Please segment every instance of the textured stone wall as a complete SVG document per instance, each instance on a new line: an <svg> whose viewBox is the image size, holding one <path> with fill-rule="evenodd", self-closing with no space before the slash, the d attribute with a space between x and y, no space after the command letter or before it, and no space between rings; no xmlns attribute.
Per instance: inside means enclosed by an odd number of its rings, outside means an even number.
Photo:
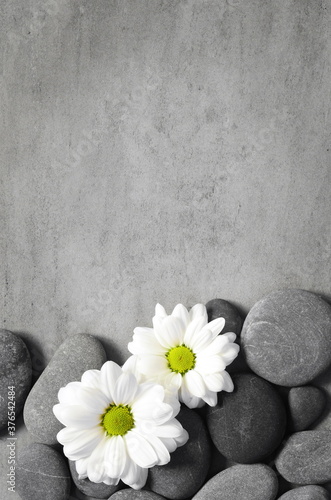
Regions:
<svg viewBox="0 0 331 500"><path fill-rule="evenodd" d="M32 353L36 377L63 340L72 333L85 332L97 334L115 361L125 361L127 344L135 326L150 326L155 304L159 301L170 310L179 301L188 306L217 297L228 299L246 311L264 294L281 287L300 287L330 296L331 235L330 230L330 121L330 20L331 3L327 0L176 0L2 0L0 8L2 63L0 79L2 140L1 181L1 327L21 333ZM0 496L5 500L19 498L0 485ZM21 428L21 443L30 439ZM4 471L6 457L1 457Z"/></svg>

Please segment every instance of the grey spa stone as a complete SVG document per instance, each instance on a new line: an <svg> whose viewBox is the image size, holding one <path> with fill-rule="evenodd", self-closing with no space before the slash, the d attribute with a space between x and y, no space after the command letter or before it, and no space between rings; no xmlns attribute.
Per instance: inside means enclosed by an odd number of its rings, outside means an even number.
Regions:
<svg viewBox="0 0 331 500"><path fill-rule="evenodd" d="M167 500L162 496L160 495L150 491L144 490L136 491L138 490L128 489L124 489L122 490L117 492L110 497L111 500Z"/></svg>
<svg viewBox="0 0 331 500"><path fill-rule="evenodd" d="M305 430L321 415L325 406L326 400L324 393L316 387L310 386L304 386L300 387L294 387L290 389L288 396L288 413L289 417L288 422L288 429L293 432Z"/></svg>
<svg viewBox="0 0 331 500"><path fill-rule="evenodd" d="M248 314L244 323L241 338L241 343L247 363L254 372L272 383L285 386L298 386L308 383L327 368L331 362L331 306L320 297L307 291L298 289L284 289L272 293L255 304Z"/></svg>
<svg viewBox="0 0 331 500"><path fill-rule="evenodd" d="M329 500L329 495L327 491L323 487L314 485L310 485L306 486L300 487L287 492L278 498L278 500Z"/></svg>
<svg viewBox="0 0 331 500"><path fill-rule="evenodd" d="M37 441L47 444L53 445L57 443L56 435L63 426L56 418L52 410L54 405L58 403L58 392L60 388L73 381L79 381L82 375L86 370L93 369L100 369L103 364L106 360L106 354L104 349L100 342L94 337L88 334L76 334L68 338L57 350L50 362L33 387L26 401L24 408L24 420L27 428Z"/></svg>
<svg viewBox="0 0 331 500"><path fill-rule="evenodd" d="M148 485L149 489L171 500L179 500L188 498L195 494L203 484L206 478L210 464L211 449L208 433L202 418L194 411L183 406L177 418L189 434L189 439L185 445L178 448L172 453L170 462L166 465L153 467L149 471Z"/></svg>
<svg viewBox="0 0 331 500"><path fill-rule="evenodd" d="M213 499L232 500L275 500L278 489L278 484L275 472L269 466L262 464L258 464L244 465L240 464L229 468L221 472L208 481L203 487L191 500L209 500Z"/></svg>
<svg viewBox="0 0 331 500"><path fill-rule="evenodd" d="M76 466L74 461L69 461L69 467L72 478L78 490L84 494L84 495L99 499L107 499L120 488L120 485L113 486L102 483L95 483L91 481L87 478L83 479L79 479L78 474L76 470Z"/></svg>
<svg viewBox="0 0 331 500"><path fill-rule="evenodd" d="M31 386L32 372L32 365L29 352L23 340L17 335L7 330L1 329L0 332L0 403L0 430L6 428L9 417L13 420L22 410L27 396Z"/></svg>
<svg viewBox="0 0 331 500"><path fill-rule="evenodd" d="M220 393L217 407L207 407L206 411L208 428L212 439L219 452L228 459L238 463L250 463L259 462L272 453L281 443L286 427L286 412L285 407L278 393L268 382L254 374L237 373L232 376L234 387L233 393Z"/></svg>
<svg viewBox="0 0 331 500"><path fill-rule="evenodd" d="M52 448L46 445L38 443L34 443L19 452L16 470L16 489L18 493L23 500L54 500L69 500L71 481L69 470L63 456Z"/></svg>
<svg viewBox="0 0 331 500"><path fill-rule="evenodd" d="M278 471L288 482L302 485L315 484L322 484L331 480L331 431L304 431L292 434L286 442L276 457L275 464Z"/></svg>
<svg viewBox="0 0 331 500"><path fill-rule="evenodd" d="M241 315L237 308L232 304L224 299L220 299L216 298L209 301L206 306L208 317L209 322L217 318L222 317L225 319L225 325L221 333L231 332L235 332L237 336L240 335L243 322Z"/></svg>
<svg viewBox="0 0 331 500"><path fill-rule="evenodd" d="M225 325L221 333L232 332L236 333L237 337L235 341L241 348L240 336L243 322L243 320L240 313L234 305L223 299L216 298L209 301L206 306L208 317L208 321L211 321L222 316L225 320ZM240 349L238 355L232 363L227 368L227 372L232 373L238 371L245 371L248 367L243 354L242 349Z"/></svg>

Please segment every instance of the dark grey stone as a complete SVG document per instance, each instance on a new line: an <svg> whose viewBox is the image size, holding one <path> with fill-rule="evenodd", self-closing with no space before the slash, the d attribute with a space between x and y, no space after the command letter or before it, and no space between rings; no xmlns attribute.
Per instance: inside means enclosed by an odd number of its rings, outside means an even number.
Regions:
<svg viewBox="0 0 331 500"><path fill-rule="evenodd" d="M331 482L326 482L328 483L324 483L323 486L328 492L331 499Z"/></svg>
<svg viewBox="0 0 331 500"><path fill-rule="evenodd" d="M314 386L315 386L322 390L324 395L325 395L326 403L323 411L319 418L312 424L311 428L315 430L331 430L331 365L326 371L314 380Z"/></svg>
<svg viewBox="0 0 331 500"><path fill-rule="evenodd" d="M274 292L256 303L249 313L244 323L241 336L241 344L249 367L256 373L267 380L276 384L287 386L296 386L308 383L327 368L331 362L331 306L317 295L303 290L293 289L287 289Z"/></svg>
<svg viewBox="0 0 331 500"><path fill-rule="evenodd" d="M305 386L301 387L295 387L290 389L288 396L288 430L295 432L301 431L306 429L320 416L323 411L326 401L324 393L316 387L310 386Z"/></svg>
<svg viewBox="0 0 331 500"><path fill-rule="evenodd" d="M222 316L225 320L225 325L221 333L232 332L236 333L237 337L235 342L241 347L240 337L243 321L240 313L234 305L223 299L214 299L209 301L206 305L208 316L208 321L211 321ZM227 367L227 371L231 373L239 371L246 371L248 367L241 348L238 355L232 363Z"/></svg>
<svg viewBox="0 0 331 500"><path fill-rule="evenodd" d="M245 374L239 373L233 375L234 393L220 393L217 407L207 407L207 425L213 442L222 455L229 459L239 463L251 463L260 461L273 452L280 444L286 428L286 411L283 402L275 389L267 382L254 374Z"/></svg>
<svg viewBox="0 0 331 500"><path fill-rule="evenodd" d="M282 448L276 457L275 464L278 471L288 482L302 485L311 484L322 484L331 480L331 431L311 431L304 431L292 434Z"/></svg>
<svg viewBox="0 0 331 500"><path fill-rule="evenodd" d="M88 478L84 479L79 479L78 474L76 470L75 462L69 460L69 467L72 478L77 488L85 495L95 498L102 499L106 499L114 493L120 488L120 485L114 486L103 483L95 483L89 480Z"/></svg>
<svg viewBox="0 0 331 500"><path fill-rule="evenodd" d="M8 416L8 411L15 411L15 415L18 415L22 409L31 386L32 372L32 365L29 352L23 340L17 335L7 330L1 329L0 332L0 401L3 401L0 405L0 430L7 428ZM11 395L9 400L8 387L14 386L15 395Z"/></svg>
<svg viewBox="0 0 331 500"><path fill-rule="evenodd" d="M278 500L329 500L329 495L327 491L320 486L312 485L308 485L310 486L305 486L297 488L287 492L281 496L280 496Z"/></svg>
<svg viewBox="0 0 331 500"><path fill-rule="evenodd" d="M16 468L16 490L23 500L54 500L66 500L69 498L71 482L69 470L63 456L52 448L46 445L38 443L33 443L22 450L18 450L18 458Z"/></svg>
<svg viewBox="0 0 331 500"><path fill-rule="evenodd" d="M144 490L137 491L130 488L131 489L125 489L117 492L111 496L111 500L164 500L164 497L160 495L150 491Z"/></svg>
<svg viewBox="0 0 331 500"><path fill-rule="evenodd" d="M221 454L213 443L211 441L211 460L210 467L208 471L207 477L206 479L208 480L217 474L225 469L230 467L237 464L236 463L236 462L229 460Z"/></svg>
<svg viewBox="0 0 331 500"><path fill-rule="evenodd" d="M56 418L52 410L53 406L59 402L57 396L60 388L73 381L79 381L82 375L86 370L93 369L100 369L102 365L106 360L106 354L104 349L100 342L91 335L85 334L78 334L68 338L59 348L54 355L50 362L33 387L26 401L24 408L24 421L29 432L41 443L53 445L57 443L56 436L59 431L63 426Z"/></svg>
<svg viewBox="0 0 331 500"><path fill-rule="evenodd" d="M209 500L213 499L232 500L274 500L277 494L278 486L277 478L275 473L269 466L262 464L258 464L244 465L240 464L229 468L221 472L208 481L203 487L191 500Z"/></svg>
<svg viewBox="0 0 331 500"><path fill-rule="evenodd" d="M171 454L171 461L167 464L163 466L156 466L150 469L149 473L148 486L152 491L161 495L169 499L178 500L185 499L195 494L203 484L207 475L210 464L210 443L208 433L203 421L199 415L194 411L183 406L177 418L189 434L189 439L187 443Z"/></svg>
<svg viewBox="0 0 331 500"><path fill-rule="evenodd" d="M221 333L234 332L239 336L241 332L243 321L240 313L236 307L232 304L224 299L220 299L216 298L209 301L206 306L208 317L209 322L217 318L222 317L225 319L225 325Z"/></svg>

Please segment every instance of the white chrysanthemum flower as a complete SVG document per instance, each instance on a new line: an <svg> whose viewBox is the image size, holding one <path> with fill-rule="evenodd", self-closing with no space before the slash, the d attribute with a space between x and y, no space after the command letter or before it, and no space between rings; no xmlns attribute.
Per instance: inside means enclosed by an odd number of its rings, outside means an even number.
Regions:
<svg viewBox="0 0 331 500"><path fill-rule="evenodd" d="M64 447L64 454L71 460L76 461L76 468L80 479L88 477L92 482L116 485L120 480L135 489L143 488L147 478L148 468L158 465L163 465L169 462L171 453L178 447L186 443L188 435L176 418L180 405L170 394L166 396L164 387L151 382L139 382L134 374L135 364L129 359L122 368L112 361L106 362L100 370L89 370L84 373L80 382L72 382L60 389L58 396L60 403L53 407L53 411L58 420L65 426L57 435L57 439Z"/></svg>
<svg viewBox="0 0 331 500"><path fill-rule="evenodd" d="M128 344L128 348L137 360L137 368L147 380L152 380L163 385L167 389L175 389L178 393L178 398L190 408L198 407L206 403L214 407L217 403L217 392L222 391L233 392L233 380L224 369L238 356L239 346L234 343L236 333L227 333L219 335L225 324L224 318L218 318L208 323L208 318L206 308L203 304L196 304L189 312L182 304L178 304L174 309L171 315L167 315L166 311L161 305L157 304L153 321L153 328L146 328L138 327L134 329L133 341Z"/></svg>

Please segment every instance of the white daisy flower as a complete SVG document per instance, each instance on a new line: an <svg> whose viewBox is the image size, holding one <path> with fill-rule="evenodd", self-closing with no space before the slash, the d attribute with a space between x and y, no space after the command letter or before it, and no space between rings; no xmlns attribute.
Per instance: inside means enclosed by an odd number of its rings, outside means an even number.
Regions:
<svg viewBox="0 0 331 500"><path fill-rule="evenodd" d="M171 315L167 315L166 311L161 305L157 304L153 321L153 328L146 328L138 327L134 329L133 341L128 344L128 348L137 360L137 370L148 380L152 380L163 385L167 389L175 389L178 393L178 398L190 408L198 407L206 403L214 407L217 403L217 391L233 392L233 380L224 369L238 356L239 346L234 343L236 333L227 333L219 335L225 324L224 318L218 318L208 323L206 307L202 304L195 305L189 312L182 304L178 304L174 309Z"/></svg>
<svg viewBox="0 0 331 500"><path fill-rule="evenodd" d="M64 454L71 460L75 461L79 478L88 478L95 483L118 484L120 479L125 483L135 489L141 489L145 484L149 468L155 465L163 465L169 462L171 453L178 447L186 443L188 435L176 418L180 405L171 395L166 398L163 386L150 382L139 382L133 372L135 365L130 359L122 368L112 361L106 362L100 370L89 370L84 373L80 382L72 382L60 389L58 395L59 403L53 407L53 411L58 420L65 426L57 435L57 439L64 447Z"/></svg>

